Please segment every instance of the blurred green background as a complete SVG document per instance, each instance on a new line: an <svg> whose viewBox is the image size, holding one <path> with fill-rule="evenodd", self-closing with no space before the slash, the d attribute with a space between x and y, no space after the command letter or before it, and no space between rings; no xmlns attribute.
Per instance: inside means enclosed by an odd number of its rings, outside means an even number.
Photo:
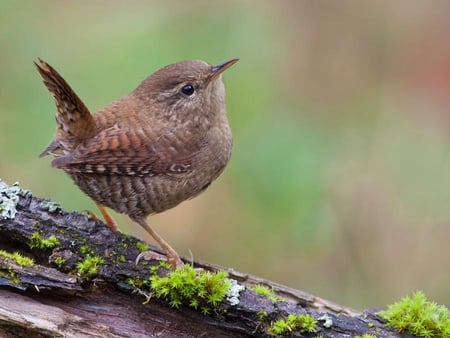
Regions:
<svg viewBox="0 0 450 338"><path fill-rule="evenodd" d="M17 181L36 195L58 201L68 210L96 210L94 204L78 190L65 174L50 167L50 158L38 159L37 155L49 144L54 132L54 103L31 62L40 56L61 73L92 111L131 91L147 76L164 65L185 59L202 59L214 64L238 56L242 60L225 73L229 118L235 138L232 160L222 176L203 195L172 210L150 218L150 224L182 254L203 260L255 274L360 309L369 306L383 306L416 289L421 289L432 299L450 306L450 8L449 1L187 1L2 1L0 5L0 177L10 184ZM150 240L147 234L125 216L115 215L124 232Z"/></svg>

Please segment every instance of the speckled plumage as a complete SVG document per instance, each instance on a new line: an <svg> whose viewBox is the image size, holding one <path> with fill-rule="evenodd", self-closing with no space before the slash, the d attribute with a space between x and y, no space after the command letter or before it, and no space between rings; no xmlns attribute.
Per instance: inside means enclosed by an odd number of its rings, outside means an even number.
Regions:
<svg viewBox="0 0 450 338"><path fill-rule="evenodd" d="M57 109L56 117L57 129L54 141L40 155L54 155L52 165L68 173L81 190L93 199L100 207L105 206L127 215L148 230L171 257L175 253L171 247L167 248L165 242L160 242L145 220L149 214L158 213L171 208L203 191L224 169L231 155L232 137L226 114L224 86L220 73L238 61L234 59L217 66L212 66L202 61L184 61L164 67L147 78L131 93L113 102L97 112L92 114L67 83L50 65L40 59L36 65L48 89L55 98ZM177 265L181 265L178 256L168 258ZM184 91L189 85L193 87L194 92Z"/></svg>

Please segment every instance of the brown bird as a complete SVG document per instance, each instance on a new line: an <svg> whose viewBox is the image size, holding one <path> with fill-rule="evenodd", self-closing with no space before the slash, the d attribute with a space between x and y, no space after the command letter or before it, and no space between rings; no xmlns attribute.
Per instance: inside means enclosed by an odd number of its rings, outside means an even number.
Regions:
<svg viewBox="0 0 450 338"><path fill-rule="evenodd" d="M131 93L115 101L93 114L89 110L58 72L42 60L35 64L47 88L55 98L57 109L56 118L57 126L55 140L40 154L54 156L52 166L61 169L69 175L82 191L94 200L103 215L108 226L115 230L119 229L107 211L105 206L127 215L145 229L165 251L168 260L174 268L184 265L176 251L150 227L146 220L147 215L161 212L174 207L180 203L201 193L221 174L230 158L232 146L232 136L226 113L224 85L221 74L239 60L233 59L215 66L202 61L184 61L166 66L148 77ZM142 256L148 259L156 257L154 253L147 252Z"/></svg>

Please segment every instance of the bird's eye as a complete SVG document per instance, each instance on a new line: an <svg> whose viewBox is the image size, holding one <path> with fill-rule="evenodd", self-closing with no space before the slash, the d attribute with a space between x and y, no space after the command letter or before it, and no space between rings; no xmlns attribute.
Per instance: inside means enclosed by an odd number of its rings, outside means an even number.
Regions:
<svg viewBox="0 0 450 338"><path fill-rule="evenodd" d="M191 84L188 84L184 85L181 89L182 93L188 96L189 96L193 95L195 90L193 86Z"/></svg>

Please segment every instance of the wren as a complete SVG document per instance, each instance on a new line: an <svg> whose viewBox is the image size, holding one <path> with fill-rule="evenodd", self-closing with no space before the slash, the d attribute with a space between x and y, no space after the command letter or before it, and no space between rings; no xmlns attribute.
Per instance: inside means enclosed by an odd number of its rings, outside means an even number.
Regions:
<svg viewBox="0 0 450 338"><path fill-rule="evenodd" d="M148 215L162 212L200 194L221 174L230 159L232 147L232 136L226 113L225 92L222 73L240 59L235 58L217 65L211 65L202 61L183 61L166 66L149 76L131 93L111 103L93 114L56 70L42 60L35 64L46 86L55 99L57 109L56 116L57 125L55 138L40 156L53 155L52 166L61 169L71 177L77 186L97 204L108 226L114 230L118 230L117 225L108 213L106 207L127 215L146 230L164 250L168 260L174 268L184 266L175 250L149 226L146 220ZM159 256L151 251L138 256L137 261L141 258L151 259Z"/></svg>

